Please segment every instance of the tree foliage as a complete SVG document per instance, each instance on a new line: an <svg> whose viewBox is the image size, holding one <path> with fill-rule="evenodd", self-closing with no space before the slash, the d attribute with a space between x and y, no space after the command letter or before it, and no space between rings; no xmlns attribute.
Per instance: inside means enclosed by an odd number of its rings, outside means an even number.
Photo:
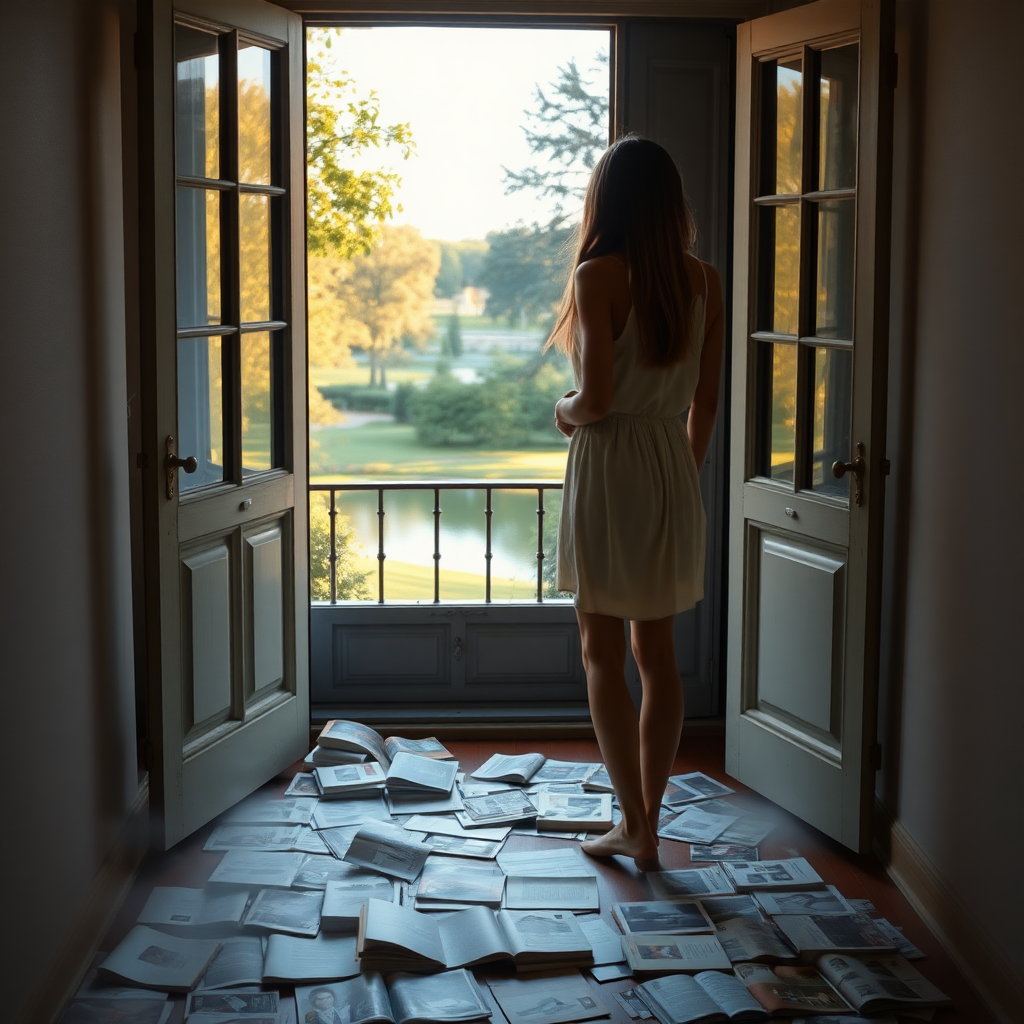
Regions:
<svg viewBox="0 0 1024 1024"><path fill-rule="evenodd" d="M310 503L309 518L310 587L312 601L330 601L330 517L327 505L322 495L316 495ZM335 540L336 554L336 596L338 600L364 600L370 598L369 572L361 571L356 568L355 542L355 530L347 517L338 514L336 518Z"/></svg>
<svg viewBox="0 0 1024 1024"><path fill-rule="evenodd" d="M534 166L516 172L504 167L507 194L529 189L542 198L554 200L556 210L561 211L569 200L582 200L588 174L608 144L608 95L606 87L594 86L581 74L573 60L557 69L557 77L546 89L536 85L534 109L525 111L529 123L522 128L532 152L543 159ZM605 57L599 65L607 66Z"/></svg>
<svg viewBox="0 0 1024 1024"><path fill-rule="evenodd" d="M345 258L367 250L380 236L381 225L402 207L394 201L401 178L395 173L382 170L351 170L353 156L367 149L396 145L406 160L414 148L409 124L379 124L379 104L375 91L360 96L353 80L338 67L336 56L331 52L335 31L324 29L308 33L307 87L307 242L310 255L334 254Z"/></svg>

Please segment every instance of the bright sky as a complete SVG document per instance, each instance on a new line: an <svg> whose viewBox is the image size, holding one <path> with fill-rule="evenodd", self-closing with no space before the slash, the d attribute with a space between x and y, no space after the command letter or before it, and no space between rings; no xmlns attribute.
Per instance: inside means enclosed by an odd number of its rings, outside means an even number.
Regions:
<svg viewBox="0 0 1024 1024"><path fill-rule="evenodd" d="M535 163L521 127L528 121L524 111L533 107L535 85L546 87L557 78L557 68L574 58L580 73L607 86L607 64L599 68L596 57L608 52L609 32L600 30L416 27L342 28L332 52L339 54L339 66L353 77L361 95L375 89L380 99L380 124L410 122L417 150L408 161L373 150L360 166L393 167L403 178L398 198L404 209L393 222L413 224L428 238L455 240L483 237L488 231L500 230L517 222L545 222L552 210L526 191L505 196L502 165L517 171Z"/></svg>

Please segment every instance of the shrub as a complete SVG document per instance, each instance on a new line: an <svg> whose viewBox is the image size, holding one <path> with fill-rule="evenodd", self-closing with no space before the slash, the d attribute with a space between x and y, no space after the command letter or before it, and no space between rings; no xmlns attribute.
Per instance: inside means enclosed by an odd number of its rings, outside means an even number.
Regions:
<svg viewBox="0 0 1024 1024"><path fill-rule="evenodd" d="M328 385L319 388L320 394L339 410L350 411L393 413L394 398L392 393L384 389L362 385L350 385Z"/></svg>
<svg viewBox="0 0 1024 1024"><path fill-rule="evenodd" d="M410 383L403 383L398 385L393 393L393 400L392 411L396 421L400 423L411 423L411 408L416 392L415 386Z"/></svg>
<svg viewBox="0 0 1024 1024"><path fill-rule="evenodd" d="M321 492L310 495L309 523L310 583L311 599L315 601L330 601L330 520L327 496ZM336 518L336 595L338 600L366 600L372 595L367 580L371 573L355 570L355 531L347 517L338 514Z"/></svg>

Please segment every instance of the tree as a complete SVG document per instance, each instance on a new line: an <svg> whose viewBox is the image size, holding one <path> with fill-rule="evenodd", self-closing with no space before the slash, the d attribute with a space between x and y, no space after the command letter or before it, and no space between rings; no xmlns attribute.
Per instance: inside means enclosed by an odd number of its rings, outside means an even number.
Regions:
<svg viewBox="0 0 1024 1024"><path fill-rule="evenodd" d="M440 298L451 298L461 292L463 285L463 269L458 250L454 244L449 242L440 241L436 243L439 247L441 256L439 270L434 287L434 294Z"/></svg>
<svg viewBox="0 0 1024 1024"><path fill-rule="evenodd" d="M330 517L325 498L322 493L310 502L309 517L310 590L312 601L330 601ZM370 598L369 572L358 571L355 566L355 530L347 517L337 514L335 523L336 577L336 597L340 600L364 600Z"/></svg>
<svg viewBox="0 0 1024 1024"><path fill-rule="evenodd" d="M337 32L325 28L308 33L307 85L307 250L314 255L334 254L344 258L367 250L380 236L380 228L401 206L393 201L401 180L399 175L381 170L354 171L349 168L354 154L366 149L392 145L399 146L403 159L410 157L414 147L409 124L380 125L378 97L373 90L360 98L353 80L337 67L336 56L330 52Z"/></svg>
<svg viewBox="0 0 1024 1024"><path fill-rule="evenodd" d="M423 344L434 332L430 312L433 300L433 287L440 262L440 254L436 244L423 238L415 227L386 225L381 227L381 237L369 250L335 266L333 287L339 314L364 326L366 330L362 346L370 358L370 385L386 385L385 366L387 358L404 341Z"/></svg>
<svg viewBox="0 0 1024 1024"><path fill-rule="evenodd" d="M567 245L572 233L560 218L543 227L518 225L505 231L488 233L487 238L489 245L479 277L480 282L489 292L486 308L488 315L505 317L511 325L521 318L544 321L551 316L565 285L569 256Z"/></svg>
<svg viewBox="0 0 1024 1024"><path fill-rule="evenodd" d="M459 357L463 351L463 345L461 331L460 319L458 313L452 313L449 318L444 340L443 345L443 350L444 354L453 358Z"/></svg>
<svg viewBox="0 0 1024 1024"><path fill-rule="evenodd" d="M507 193L529 190L536 192L539 198L554 200L555 210L560 214L569 200L582 200L588 174L608 144L608 92L606 87L598 87L592 92L590 81L581 74L573 60L557 69L557 78L546 90L537 84L534 109L525 111L528 121L523 129L532 152L544 158L542 163L518 172L504 168ZM606 67L608 60L599 57L599 65ZM600 72L600 67L593 70L592 74Z"/></svg>

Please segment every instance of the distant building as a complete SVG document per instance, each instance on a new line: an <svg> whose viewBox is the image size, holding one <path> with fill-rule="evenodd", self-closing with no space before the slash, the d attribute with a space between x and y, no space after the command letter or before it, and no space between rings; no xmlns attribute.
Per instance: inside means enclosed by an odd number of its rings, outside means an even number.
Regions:
<svg viewBox="0 0 1024 1024"><path fill-rule="evenodd" d="M433 311L435 315L450 315L454 312L460 316L479 316L484 315L489 292L485 289L468 286L451 298L439 298L434 301Z"/></svg>

